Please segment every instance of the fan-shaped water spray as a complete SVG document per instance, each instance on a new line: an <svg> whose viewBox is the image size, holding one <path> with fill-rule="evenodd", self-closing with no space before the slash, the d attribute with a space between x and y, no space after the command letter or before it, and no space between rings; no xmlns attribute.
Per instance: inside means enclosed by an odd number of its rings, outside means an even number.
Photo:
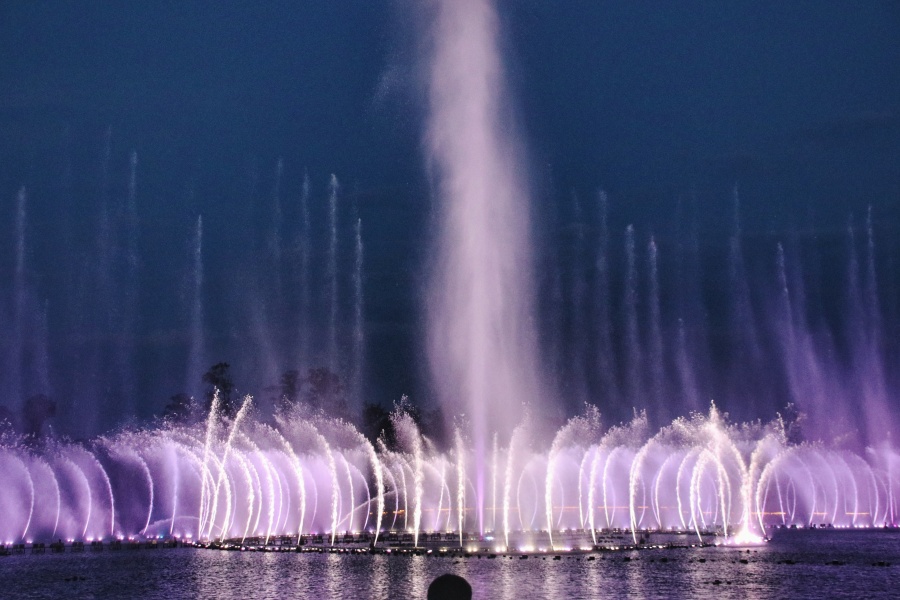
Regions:
<svg viewBox="0 0 900 600"><path fill-rule="evenodd" d="M477 463L460 436L449 455L437 450L404 413L394 417L402 432L404 453L375 448L349 424L314 416L284 415L274 428L255 420L247 400L232 421L212 411L210 421L193 426L170 426L122 433L86 444L54 443L42 448L9 442L0 447L0 459L5 464L0 491L0 538L9 541L49 540L58 530L71 539L172 536L213 540L325 534L333 545L340 536L370 531L379 544L388 530L410 533L414 546L434 531L452 531L458 545L465 545L472 531L474 543L510 547L534 536L547 535L548 547L559 547L565 531L583 531L594 544L601 529L617 528L631 532L635 544L643 531L691 530L702 537L709 531L745 539L766 536L774 526L894 527L900 483L896 474L897 452L886 446L871 449L865 456L808 444L790 445L778 420L766 425L729 423L714 407L708 415L679 419L650 436L642 416L631 423L602 430L595 408L569 421L546 447L527 437L530 426L523 422L497 451L498 460L487 462L489 480L503 481L501 518L481 534L479 515L492 513L492 499L478 497L473 487ZM145 490L133 490L133 478L141 472ZM314 508L321 504L331 508L321 513Z"/></svg>

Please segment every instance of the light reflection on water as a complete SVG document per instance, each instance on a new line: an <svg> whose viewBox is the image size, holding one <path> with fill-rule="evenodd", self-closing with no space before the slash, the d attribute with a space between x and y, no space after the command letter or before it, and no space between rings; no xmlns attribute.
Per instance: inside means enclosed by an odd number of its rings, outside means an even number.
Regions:
<svg viewBox="0 0 900 600"><path fill-rule="evenodd" d="M390 580L388 569L389 567L387 557L381 556L373 557L373 566L371 572L372 598L389 598Z"/></svg>
<svg viewBox="0 0 900 600"><path fill-rule="evenodd" d="M186 549L131 551L34 556L29 555L0 557L0 598L193 598L241 599L248 598L358 598L389 599L424 598L431 579L449 571L470 580L477 598L511 600L614 598L769 598L773 597L820 598L826 589L829 597L890 597L900 573L900 533L789 532L750 553L732 548L719 548L617 552L586 556L533 556L529 558L472 558L275 553L241 553ZM892 563L890 567L873 566L878 560Z"/></svg>
<svg viewBox="0 0 900 600"><path fill-rule="evenodd" d="M594 568L586 568L585 584L588 592L602 592L603 588L603 582L598 569Z"/></svg>

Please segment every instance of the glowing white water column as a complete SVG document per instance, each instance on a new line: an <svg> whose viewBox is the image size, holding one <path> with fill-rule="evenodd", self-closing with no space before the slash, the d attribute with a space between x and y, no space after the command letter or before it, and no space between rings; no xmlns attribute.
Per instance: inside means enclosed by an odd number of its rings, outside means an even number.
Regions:
<svg viewBox="0 0 900 600"><path fill-rule="evenodd" d="M436 174L440 199L440 216L435 259L428 298L429 359L441 402L450 413L466 413L471 421L473 482L476 490L476 515L478 526L483 532L490 436L495 430L508 439L525 403L532 402L538 397L532 316L533 292L528 187L524 182L519 149L504 92L503 70L498 41L499 22L491 0L438 0L426 5L434 10L430 24L428 87L429 108L426 139L431 170Z"/></svg>

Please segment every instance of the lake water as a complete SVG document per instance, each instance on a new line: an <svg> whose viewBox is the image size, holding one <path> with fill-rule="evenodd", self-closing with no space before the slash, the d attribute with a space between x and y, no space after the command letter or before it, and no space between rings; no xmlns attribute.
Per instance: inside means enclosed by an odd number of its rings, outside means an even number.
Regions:
<svg viewBox="0 0 900 600"><path fill-rule="evenodd" d="M167 598L210 598L233 599L256 598L424 598L429 582L444 572L457 573L472 582L476 599L687 598L900 598L900 532L799 530L777 532L773 540L764 546L740 550L724 547L632 551L566 556L553 561L553 555L491 559L412 556L229 552L188 548L111 552L0 556L0 598Z"/></svg>

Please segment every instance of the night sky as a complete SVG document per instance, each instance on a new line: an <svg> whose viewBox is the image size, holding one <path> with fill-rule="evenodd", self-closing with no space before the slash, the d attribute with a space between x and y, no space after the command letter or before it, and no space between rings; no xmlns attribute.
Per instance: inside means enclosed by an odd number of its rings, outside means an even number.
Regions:
<svg viewBox="0 0 900 600"><path fill-rule="evenodd" d="M207 362L230 361L239 389L256 394L296 362L296 263L303 173L310 179L312 312L309 335L318 340L323 330L329 175L339 179L340 314L350 312L353 222L361 217L365 248L366 400L388 405L405 393L426 405L431 397L423 352L422 293L434 216L432 188L421 145L424 95L409 2L6 2L0 5L0 280L2 291L1 331L13 331L16 196L22 185L27 189L26 264L29 307L45 311L50 378L46 391L29 382L22 394L46 392L61 402L57 428L85 434L159 414L172 393L200 390L185 377L192 238L198 214L204 219L204 300ZM900 216L900 4L895 1L573 1L507 0L499 3L508 73L528 155L533 193L542 327L548 348L571 347L578 324L570 309L581 271L590 272L598 224L597 191L608 191L610 242L618 269L625 227L633 223L641 252L653 233L666 270L688 227L675 216L690 212L708 271L715 273L733 226L734 187L739 188L742 238L753 290L769 285L774 242L800 237L804 255L842 265L848 218L861 227L871 205L878 246L881 307L896 330L898 235ZM116 267L97 266L104 251L118 257L129 242L120 218L131 151L137 152L137 276L131 313L121 307L129 292ZM632 405L591 393L593 383L570 385L574 370L551 367L568 410L593 397L612 418L628 417ZM269 262L278 159L285 165L278 196L283 210L281 286L276 290ZM720 400L742 418L770 417L785 399L774 389L770 398L743 411ZM714 275L704 277L709 332L716 337L718 294ZM842 320L840 303L824 298L818 310L824 323ZM663 311L676 304L671 270L663 276ZM826 266L821 289L841 289L840 278ZM105 205L114 229L105 243L99 234ZM755 292L758 310L766 311L765 293ZM28 340L42 335L36 325L25 329ZM128 360L112 359L126 345ZM133 323L125 342L122 323Z"/></svg>

